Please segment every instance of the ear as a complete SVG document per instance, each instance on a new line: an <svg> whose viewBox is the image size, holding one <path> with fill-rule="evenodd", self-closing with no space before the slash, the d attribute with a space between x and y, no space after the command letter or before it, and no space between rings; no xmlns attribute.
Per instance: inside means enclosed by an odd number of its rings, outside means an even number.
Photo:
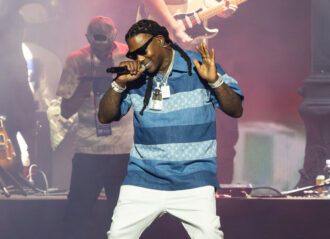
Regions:
<svg viewBox="0 0 330 239"><path fill-rule="evenodd" d="M157 37L157 38L159 42L160 46L163 46L165 42L164 36L160 35L158 36Z"/></svg>

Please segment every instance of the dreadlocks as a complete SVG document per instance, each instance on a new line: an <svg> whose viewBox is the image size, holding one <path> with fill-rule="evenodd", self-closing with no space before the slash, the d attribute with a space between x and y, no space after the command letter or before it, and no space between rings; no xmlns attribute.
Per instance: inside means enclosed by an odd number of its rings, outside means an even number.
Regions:
<svg viewBox="0 0 330 239"><path fill-rule="evenodd" d="M125 36L126 41L130 38L135 36L141 33L151 34L152 36L156 36L160 35L164 36L165 40L166 43L175 50L179 52L179 53L185 60L187 64L188 68L188 73L190 77L192 74L192 64L190 59L186 53L182 50L182 48L172 42L172 41L169 37L169 33L165 27L161 26L156 22L152 20L143 19L134 24L129 30ZM147 89L145 93L143 104L143 108L140 112L141 116L148 105L151 94L152 84L152 78L150 75L148 78L148 82Z"/></svg>

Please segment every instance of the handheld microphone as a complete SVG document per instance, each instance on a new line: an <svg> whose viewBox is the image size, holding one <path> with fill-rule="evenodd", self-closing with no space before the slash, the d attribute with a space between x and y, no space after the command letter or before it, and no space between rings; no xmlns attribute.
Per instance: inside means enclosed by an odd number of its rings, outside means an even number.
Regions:
<svg viewBox="0 0 330 239"><path fill-rule="evenodd" d="M129 74L130 72L127 68L127 66L120 66L116 67L111 67L106 69L106 72L109 73L125 74Z"/></svg>
<svg viewBox="0 0 330 239"><path fill-rule="evenodd" d="M116 67L111 67L106 69L106 72L109 73L125 74L129 74L130 72L127 67L127 66L120 66ZM141 68L146 68L146 66L142 64L141 63Z"/></svg>

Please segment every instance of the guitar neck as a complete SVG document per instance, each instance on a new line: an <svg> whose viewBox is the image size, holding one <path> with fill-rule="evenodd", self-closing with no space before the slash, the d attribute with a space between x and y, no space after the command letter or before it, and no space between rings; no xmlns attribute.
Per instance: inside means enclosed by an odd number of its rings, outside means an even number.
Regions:
<svg viewBox="0 0 330 239"><path fill-rule="evenodd" d="M215 6L202 11L198 13L198 15L201 21L206 20L214 16L215 16L220 13L225 5L225 1L224 0L219 3L219 4ZM243 3L247 1L248 0L229 0L230 4L238 5Z"/></svg>

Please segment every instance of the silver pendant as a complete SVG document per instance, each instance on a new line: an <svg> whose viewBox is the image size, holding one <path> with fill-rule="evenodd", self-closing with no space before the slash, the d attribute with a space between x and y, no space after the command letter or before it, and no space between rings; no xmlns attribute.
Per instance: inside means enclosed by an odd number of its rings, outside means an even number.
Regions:
<svg viewBox="0 0 330 239"><path fill-rule="evenodd" d="M162 94L162 98L165 99L170 98L171 93L170 95L170 89L169 85L163 85L161 88Z"/></svg>
<svg viewBox="0 0 330 239"><path fill-rule="evenodd" d="M152 110L154 110L161 111L163 107L163 102L162 93L161 88L160 90L158 83L157 86L154 90L152 94L152 99L151 99L149 108Z"/></svg>

